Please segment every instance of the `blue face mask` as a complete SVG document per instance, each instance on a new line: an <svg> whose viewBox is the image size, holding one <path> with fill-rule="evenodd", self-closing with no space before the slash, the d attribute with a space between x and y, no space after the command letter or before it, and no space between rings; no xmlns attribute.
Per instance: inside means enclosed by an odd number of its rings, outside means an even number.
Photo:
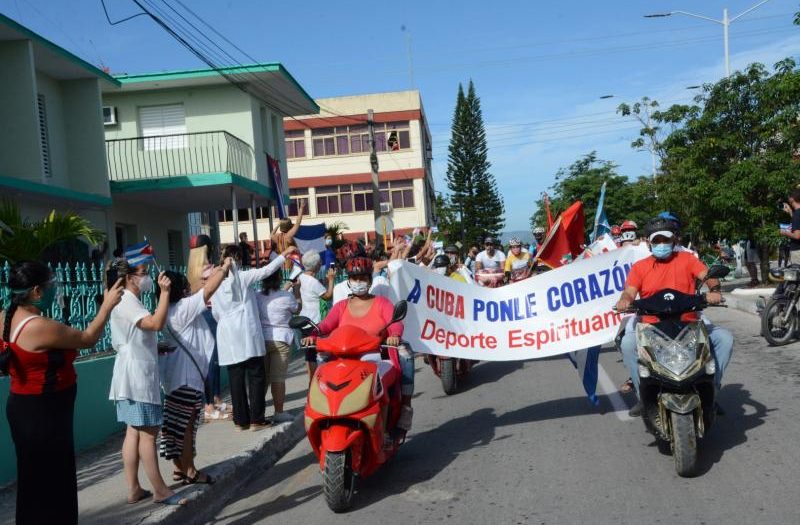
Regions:
<svg viewBox="0 0 800 525"><path fill-rule="evenodd" d="M654 257L658 259L665 259L671 256L673 252L673 247L671 243L663 243L659 244L651 244L651 251Z"/></svg>

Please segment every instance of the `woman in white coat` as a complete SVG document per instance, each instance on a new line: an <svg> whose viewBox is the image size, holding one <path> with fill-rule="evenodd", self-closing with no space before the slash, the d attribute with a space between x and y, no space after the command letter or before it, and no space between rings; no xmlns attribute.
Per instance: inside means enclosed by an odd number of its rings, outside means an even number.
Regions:
<svg viewBox="0 0 800 525"><path fill-rule="evenodd" d="M115 401L118 421L125 423L127 427L122 449L124 470L129 492L128 503L140 502L152 494L140 487L138 475L140 461L153 488L153 501L169 505L184 505L186 500L173 492L165 483L159 470L156 441L163 419L158 363L157 332L164 328L169 302L170 282L162 272L157 279L160 291L157 309L152 315L140 301L140 294L154 290L154 284L148 273L145 265L131 267L123 260L116 264L118 277L124 279L125 289L120 304L111 312L110 321L112 345L117 354L114 366L109 398Z"/></svg>
<svg viewBox="0 0 800 525"><path fill-rule="evenodd" d="M212 312L217 322L217 341L219 365L227 367L230 384L234 423L237 430L260 429L266 426L265 411L266 378L264 365L265 343L261 327L257 302L253 285L282 269L286 256L296 251L296 247L290 247L263 268L239 272L236 267L242 262L238 245L228 245L223 252L223 258L232 257L236 263L212 298Z"/></svg>
<svg viewBox="0 0 800 525"><path fill-rule="evenodd" d="M162 385L165 394L163 426L160 443L160 455L174 463L173 479L188 484L202 483L211 485L214 481L211 476L198 470L194 463L197 430L203 408L205 382L214 348L214 336L205 320L206 304L220 286L232 263L232 259L226 259L219 272L208 278L201 289L192 295L188 279L182 274L168 270L164 275L171 281L170 302L165 330L166 340L176 349L160 358L160 366Z"/></svg>

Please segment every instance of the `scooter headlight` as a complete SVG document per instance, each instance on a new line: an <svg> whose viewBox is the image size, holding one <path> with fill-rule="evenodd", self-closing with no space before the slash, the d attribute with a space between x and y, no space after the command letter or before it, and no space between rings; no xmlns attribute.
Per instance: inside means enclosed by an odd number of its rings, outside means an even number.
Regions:
<svg viewBox="0 0 800 525"><path fill-rule="evenodd" d="M676 375L680 375L695 362L697 355L697 349L702 337L699 327L695 325L689 325L673 340L655 327L649 326L642 334L644 344L649 347L656 360L660 365Z"/></svg>

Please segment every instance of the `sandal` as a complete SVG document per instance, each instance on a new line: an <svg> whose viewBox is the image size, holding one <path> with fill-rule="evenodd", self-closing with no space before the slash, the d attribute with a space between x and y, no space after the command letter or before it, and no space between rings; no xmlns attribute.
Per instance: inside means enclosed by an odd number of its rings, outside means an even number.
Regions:
<svg viewBox="0 0 800 525"><path fill-rule="evenodd" d="M207 423L224 421L228 419L230 415L229 413L221 413L220 410L215 410L211 413L207 412L204 412L204 422Z"/></svg>
<svg viewBox="0 0 800 525"><path fill-rule="evenodd" d="M182 472L177 470L174 470L172 474L173 481L178 482L182 481L186 479L186 475Z"/></svg>
<svg viewBox="0 0 800 525"><path fill-rule="evenodd" d="M621 393L626 394L632 392L634 388L634 386L631 378L628 378L621 386L620 384L619 390Z"/></svg>
<svg viewBox="0 0 800 525"><path fill-rule="evenodd" d="M197 471L194 477L185 477L183 481L183 485L204 484L213 485L216 481L211 475L204 473L200 471ZM203 478L200 477L203 476Z"/></svg>
<svg viewBox="0 0 800 525"><path fill-rule="evenodd" d="M128 499L126 504L135 504L140 502L153 496L152 492L148 491L149 490L142 489L140 495L133 500Z"/></svg>

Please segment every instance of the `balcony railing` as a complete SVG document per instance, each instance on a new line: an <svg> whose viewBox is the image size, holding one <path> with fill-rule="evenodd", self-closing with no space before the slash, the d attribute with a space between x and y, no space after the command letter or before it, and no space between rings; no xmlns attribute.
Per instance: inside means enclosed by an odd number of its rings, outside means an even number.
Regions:
<svg viewBox="0 0 800 525"><path fill-rule="evenodd" d="M229 172L250 179L256 180L253 147L226 131L205 132L189 133L107 140L106 144L109 180L114 181L126 181L172 177L206 173Z"/></svg>

